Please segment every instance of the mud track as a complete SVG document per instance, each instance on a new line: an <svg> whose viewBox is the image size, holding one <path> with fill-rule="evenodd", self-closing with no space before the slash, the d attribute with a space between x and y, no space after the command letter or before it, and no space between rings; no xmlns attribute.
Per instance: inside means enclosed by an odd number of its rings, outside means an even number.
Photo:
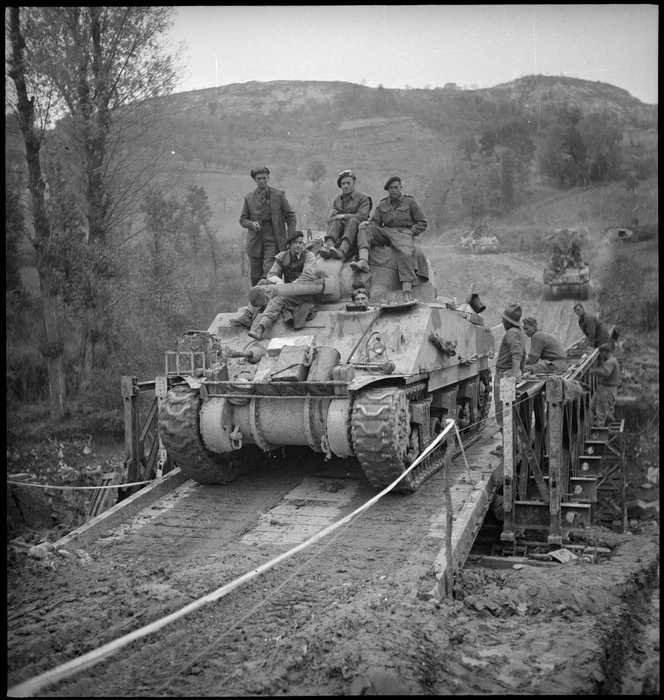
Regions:
<svg viewBox="0 0 664 700"><path fill-rule="evenodd" d="M659 555L658 536L609 536L615 556L598 564L514 570L465 569L457 578L456 599L437 604L417 597L441 545L434 522L443 498L441 473L413 495L389 495L346 527L219 600L122 649L99 664L38 692L42 696L197 696L361 694L549 694L596 694L614 688L627 661L626 650L611 645L632 609L653 589ZM8 611L9 687L36 676L179 609L293 547L375 495L355 461L307 462L300 458L274 469L261 469L224 486L200 486L190 482L82 551L35 560L17 554L10 562Z"/></svg>

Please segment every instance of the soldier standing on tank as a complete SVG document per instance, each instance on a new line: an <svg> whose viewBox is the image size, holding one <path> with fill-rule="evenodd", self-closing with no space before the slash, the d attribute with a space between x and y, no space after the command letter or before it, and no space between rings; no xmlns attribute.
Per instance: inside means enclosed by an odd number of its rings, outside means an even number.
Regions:
<svg viewBox="0 0 664 700"><path fill-rule="evenodd" d="M343 191L334 200L327 222L328 228L325 236L324 245L318 253L324 259L330 258L344 260L353 249L356 243L359 224L368 219L371 211L372 202L369 196L355 189L356 176L352 170L345 170L337 176L337 186Z"/></svg>
<svg viewBox="0 0 664 700"><path fill-rule="evenodd" d="M531 339L530 351L525 359L525 371L535 374L562 374L568 369L568 365L566 353L557 339L552 335L539 330L537 320L532 317L527 317L522 321L524 333Z"/></svg>
<svg viewBox="0 0 664 700"><path fill-rule="evenodd" d="M251 169L251 176L257 184L257 189L245 196L239 224L248 229L246 245L246 250L250 265L250 281L252 287L257 285L261 279L265 278L273 263L277 253L287 249L287 235L294 233L296 226L296 216L283 191L268 185L270 170L266 167ZM230 320L231 324L250 328L255 317L260 309L249 304L240 315Z"/></svg>
<svg viewBox="0 0 664 700"><path fill-rule="evenodd" d="M412 195L402 193L402 182L400 177L392 176L386 182L384 188L390 195L379 202L370 220L360 224L358 234L359 260L350 264L354 270L365 273L370 272L369 253L371 245L390 245L396 250L398 275L401 283L404 301L412 300L412 286L416 278L412 257L414 246L413 239L427 229L427 221L418 203Z"/></svg>
<svg viewBox="0 0 664 700"><path fill-rule="evenodd" d="M522 307L516 303L507 307L502 314L502 323L505 330L496 360L496 365L493 388L494 392L495 417L502 433L503 421L503 406L500 394L500 382L502 378L507 376L520 378L525 366L525 352L526 340L521 325Z"/></svg>
<svg viewBox="0 0 664 700"><path fill-rule="evenodd" d="M607 326L597 317L585 311L584 306L580 303L576 303L573 308L579 319L579 326L584 334L588 345L592 348L597 348L601 345L607 343L613 350L614 344L614 340Z"/></svg>
<svg viewBox="0 0 664 700"><path fill-rule="evenodd" d="M286 197L284 192L268 185L270 170L266 167L251 169L251 177L256 182L257 188L245 196L239 223L248 230L246 248L250 263L250 280L253 287L268 273L278 252L285 251L287 246L287 236L296 230L296 215Z"/></svg>
<svg viewBox="0 0 664 700"><path fill-rule="evenodd" d="M595 393L591 400L590 409L593 416L593 426L604 427L608 418L609 423L615 422L614 410L618 388L620 381L620 367L618 361L612 353L611 344L605 343L599 347L600 362L598 366L590 369L590 373L598 375L599 377Z"/></svg>

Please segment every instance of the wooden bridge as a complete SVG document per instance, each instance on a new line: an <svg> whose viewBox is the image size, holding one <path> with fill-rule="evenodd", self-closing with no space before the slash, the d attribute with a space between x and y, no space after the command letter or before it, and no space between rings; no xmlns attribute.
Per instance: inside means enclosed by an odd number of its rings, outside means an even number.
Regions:
<svg viewBox="0 0 664 700"><path fill-rule="evenodd" d="M566 374L517 381L513 378L506 378L500 383L504 404L503 447L503 500L504 519L501 540L505 548L514 551L519 542L545 537L551 547L561 547L565 531L586 529L596 524L622 531L625 527L624 468L625 457L624 420L602 428L592 426L590 404L596 388L597 377L589 371L598 361L598 350L575 360Z"/></svg>

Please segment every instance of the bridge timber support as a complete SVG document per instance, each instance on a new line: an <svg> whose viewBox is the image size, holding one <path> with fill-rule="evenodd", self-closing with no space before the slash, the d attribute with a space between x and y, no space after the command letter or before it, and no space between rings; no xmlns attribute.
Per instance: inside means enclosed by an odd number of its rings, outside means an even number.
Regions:
<svg viewBox="0 0 664 700"><path fill-rule="evenodd" d="M501 540L505 549L516 549L518 542L545 538L551 549L562 547L564 533L599 525L623 532L626 524L624 491L625 455L624 421L614 421L609 426L593 427L590 406L596 387L596 376L589 371L598 362L598 350L577 360L563 376L545 376L517 381L514 377L501 380L501 394L504 406L503 443L503 502L504 518Z"/></svg>

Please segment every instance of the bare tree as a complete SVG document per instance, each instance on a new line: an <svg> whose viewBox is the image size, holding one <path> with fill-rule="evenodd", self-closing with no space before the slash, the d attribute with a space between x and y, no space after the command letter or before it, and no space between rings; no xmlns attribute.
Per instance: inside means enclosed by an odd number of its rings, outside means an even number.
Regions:
<svg viewBox="0 0 664 700"><path fill-rule="evenodd" d="M49 248L51 241L51 231L47 213L45 186L41 168L40 155L44 138L44 125L38 123L34 97L29 96L25 56L26 42L21 30L20 9L13 6L9 11L9 31L11 48L8 75L13 82L16 92L16 113L25 144L28 175L28 186L31 197L32 228L31 241L37 253L37 269L39 274L42 304L43 338L41 350L46 360L49 382L49 401L51 418L56 419L64 417L68 411L65 387L65 378L63 362L64 346L60 322L62 310L58 287L53 268L49 263Z"/></svg>
<svg viewBox="0 0 664 700"><path fill-rule="evenodd" d="M107 247L118 242L110 240L139 204L139 192L154 172L155 159L166 154L139 145L145 133L156 133L157 98L172 91L177 76L173 57L162 50L160 42L171 23L172 9L161 7L33 7L27 9L22 38L25 51L23 70L33 89L32 104L49 105L57 118L56 132L63 147L56 150L72 181L79 185L80 203L87 225L85 240L93 254L86 257L92 264L85 288L88 297L81 306L81 344L78 381L79 391L86 391L94 363L94 345L107 321L109 287L107 278L112 274Z"/></svg>

